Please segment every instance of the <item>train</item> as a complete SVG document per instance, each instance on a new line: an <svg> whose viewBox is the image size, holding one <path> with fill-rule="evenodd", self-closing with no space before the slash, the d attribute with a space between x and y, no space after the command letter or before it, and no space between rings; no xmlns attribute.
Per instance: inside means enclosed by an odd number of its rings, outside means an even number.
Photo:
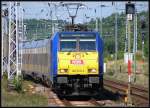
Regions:
<svg viewBox="0 0 150 108"><path fill-rule="evenodd" d="M103 48L104 46L103 41L99 33L95 31L77 30L74 29L74 31L70 30L66 31L62 31L56 32L49 38L40 40L26 41L19 44L20 49L22 52L22 73L24 77L27 76L31 76L36 80L38 80L44 82L52 88L56 92L61 96L86 95L96 96L103 88Z"/></svg>

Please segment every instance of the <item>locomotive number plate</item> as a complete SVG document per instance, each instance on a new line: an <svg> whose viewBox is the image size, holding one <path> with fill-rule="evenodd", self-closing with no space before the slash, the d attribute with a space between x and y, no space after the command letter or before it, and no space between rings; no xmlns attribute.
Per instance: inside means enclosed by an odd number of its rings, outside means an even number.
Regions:
<svg viewBox="0 0 150 108"><path fill-rule="evenodd" d="M70 63L73 64L77 64L82 65L83 63L84 65L83 60L71 60Z"/></svg>

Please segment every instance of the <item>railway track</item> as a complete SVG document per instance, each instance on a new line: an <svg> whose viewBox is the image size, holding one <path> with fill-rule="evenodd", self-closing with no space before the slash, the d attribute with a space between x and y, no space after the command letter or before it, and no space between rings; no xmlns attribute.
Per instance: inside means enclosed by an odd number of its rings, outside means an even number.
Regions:
<svg viewBox="0 0 150 108"><path fill-rule="evenodd" d="M82 106L85 107L85 106L89 107L90 106L97 107L101 107L105 105L107 103L104 101L98 101L94 99L90 99L86 101L84 100L85 101L81 100L83 101L75 100L73 101L64 99L64 100L61 101L65 104L63 105L71 107L77 106L81 106L80 107Z"/></svg>
<svg viewBox="0 0 150 108"><path fill-rule="evenodd" d="M63 98L63 99L59 97L58 96L51 88L44 86L42 83L38 84L40 83L36 83L32 85L33 87L32 86L32 91L34 91L38 93L43 94L48 98L48 106L61 107L72 107L77 106L90 107L88 106L98 107L103 106L109 104L109 105L114 104L114 101L108 99L106 100L99 100L99 99L97 100L93 98L92 99L90 98L86 99L88 98L85 98L81 99L80 97L73 99L72 98L70 99ZM28 79L31 80L33 79Z"/></svg>
<svg viewBox="0 0 150 108"><path fill-rule="evenodd" d="M133 102L134 105L137 106L148 106L149 104L149 92L148 88L143 87L138 85L131 84L131 94ZM123 82L121 81L106 79L104 79L104 87L109 88L113 91L117 92L124 95L123 96L123 97L126 96L126 92L128 87L128 83Z"/></svg>
<svg viewBox="0 0 150 108"><path fill-rule="evenodd" d="M56 93L54 93L50 88L47 92L48 96L47 94L48 98L48 106L67 107L98 107L109 106L113 105L120 106L117 104L112 100L106 99L108 100L103 99L99 100L100 99L90 98L85 98L81 99L80 97L75 98L77 97L73 98L71 96L70 100L69 98L62 98L58 97Z"/></svg>
<svg viewBox="0 0 150 108"><path fill-rule="evenodd" d="M74 100L62 99L62 100L58 98L53 98L53 102L51 101L49 101L49 106L54 106L52 105L56 106L60 106L71 107L102 107L109 104L110 106L115 103L110 100L97 100L93 99L85 100Z"/></svg>
<svg viewBox="0 0 150 108"><path fill-rule="evenodd" d="M113 98L116 96L114 94L106 91L108 87L109 88L113 91L118 92L122 97L123 99L126 95L127 85L128 84L120 81L119 81L107 79L104 79L104 86L106 90L102 93L104 95L103 99L99 99L91 98L93 99L83 100L77 99L73 100L63 99L59 98L55 92L50 89L52 88L46 88L46 90L42 89L44 90L44 94L48 97L48 106L58 106L56 107L63 106L71 106L69 107L76 106L82 106L86 107L91 106L97 107L106 106L120 106L115 103L111 97ZM148 101L149 99L148 94L149 90L140 86L134 85L132 83L131 87L132 93L131 91L132 98L134 101L134 105L137 106L148 106ZM121 106L126 106L122 104ZM42 85L41 85L42 87L44 86ZM105 98L106 97L108 98Z"/></svg>
<svg viewBox="0 0 150 108"><path fill-rule="evenodd" d="M90 99L86 100L88 99L84 100L72 99L68 99L64 98L62 99L57 96L53 91L49 89L47 92L48 92L48 98L49 96L48 101L48 106L53 106L62 107L60 106L67 107L72 107L77 106L81 107L81 106L85 107L88 106L86 107L92 106L96 107L101 106L103 106L107 103L103 101L98 101L94 99Z"/></svg>

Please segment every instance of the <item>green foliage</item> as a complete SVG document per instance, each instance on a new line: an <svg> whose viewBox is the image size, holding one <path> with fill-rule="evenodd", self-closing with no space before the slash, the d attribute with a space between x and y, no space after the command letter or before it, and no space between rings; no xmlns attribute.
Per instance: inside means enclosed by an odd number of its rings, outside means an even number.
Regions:
<svg viewBox="0 0 150 108"><path fill-rule="evenodd" d="M139 60L137 61L142 60L142 52L138 51L136 54L136 60Z"/></svg>
<svg viewBox="0 0 150 108"><path fill-rule="evenodd" d="M114 74L114 72L113 71L109 71L107 74L110 76L113 76Z"/></svg>
<svg viewBox="0 0 150 108"><path fill-rule="evenodd" d="M144 54L147 58L149 55L149 41L147 41L149 40L145 41L144 50Z"/></svg>
<svg viewBox="0 0 150 108"><path fill-rule="evenodd" d="M20 76L19 75L17 79L17 76L15 76L13 82L15 85L15 89L17 92L21 92L22 90L22 79L23 79L21 75Z"/></svg>
<svg viewBox="0 0 150 108"><path fill-rule="evenodd" d="M124 52L122 51L118 51L117 57L118 55L117 59L122 59L124 56Z"/></svg>
<svg viewBox="0 0 150 108"><path fill-rule="evenodd" d="M113 61L114 60L114 56L115 55L111 54L105 57L106 62L107 61Z"/></svg>
<svg viewBox="0 0 150 108"><path fill-rule="evenodd" d="M55 22L56 23L57 21L56 20L52 20L40 19L41 20L33 19L25 19L24 22L26 25L26 31L27 39L29 40L44 39L50 37L51 37L52 33L51 34L52 28L52 21L53 23L53 27ZM63 27L63 24L68 22L62 20L58 20L58 24L59 27Z"/></svg>
<svg viewBox="0 0 150 108"><path fill-rule="evenodd" d="M104 63L107 63L108 59L106 58L104 58Z"/></svg>
<svg viewBox="0 0 150 108"><path fill-rule="evenodd" d="M103 28L103 32L102 37L104 41L104 57L108 57L108 55L113 54L115 54L115 14L113 14L105 18L103 18L102 26ZM149 36L148 34L149 30L148 26L149 22L149 11L143 11L139 13L138 12L137 19L137 48L138 50L142 50L142 41L141 32L144 31L145 31L144 46L144 54L147 58L148 57L149 51ZM122 12L116 16L118 16L117 28L118 27L117 31L118 35L118 53L118 57L119 59L123 58L123 53L125 48L125 44L126 28L126 14ZM134 28L134 24L132 20L131 23L131 51L133 50L133 46ZM143 16L145 17L147 22L146 25L146 27L143 31L141 28L141 24L140 17ZM92 27L92 29L95 29L95 19L92 19L89 23L90 27ZM101 23L99 20L98 25L101 25ZM99 30L100 32L100 28L99 26ZM100 33L101 35L101 32Z"/></svg>
<svg viewBox="0 0 150 108"><path fill-rule="evenodd" d="M3 72L3 78L6 79L8 78L8 76L7 72Z"/></svg>
<svg viewBox="0 0 150 108"><path fill-rule="evenodd" d="M52 28L52 26L51 25L53 21L53 24L56 23L56 20L51 20L39 19L41 20L33 19L27 19L23 22L27 25L27 38L28 40L37 39L43 39L49 37L51 37L52 33L51 34ZM106 57L111 54L115 54L115 15L113 12L113 14L105 18L103 18L102 23L98 18L99 32L101 23L103 28L102 38L104 41L104 57ZM137 48L138 50L142 50L142 39L141 35L142 31L146 31L145 32L144 47L144 54L147 58L149 53L149 49L148 44L149 46L149 30L148 26L149 22L149 11L144 11L137 14L137 32L138 30L137 37ZM116 15L118 16L117 22L118 44L118 51L121 51L119 52L118 53L118 57L119 59L123 57L122 52L124 52L125 46L126 27L126 15L123 11L122 13ZM90 22L87 24L86 22L86 24L90 30L95 30L95 22L96 22L94 18L92 18ZM132 52L133 46L134 28L134 24L132 20L131 23L131 50ZM146 24L146 28L143 30L141 28L141 24L140 17L143 16L145 17L147 22ZM63 24L67 24L67 22L62 20L58 20L59 24L63 29ZM100 33L101 35L101 32Z"/></svg>

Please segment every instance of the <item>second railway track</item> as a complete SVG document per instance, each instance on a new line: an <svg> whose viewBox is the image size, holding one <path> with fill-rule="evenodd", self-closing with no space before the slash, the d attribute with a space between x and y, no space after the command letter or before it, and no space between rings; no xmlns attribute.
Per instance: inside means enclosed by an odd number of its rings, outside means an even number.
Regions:
<svg viewBox="0 0 150 108"><path fill-rule="evenodd" d="M135 85L131 84L131 94L133 102L135 106L140 106L141 104L141 106L145 105L143 106L148 106L149 104L149 92L148 88L145 88L141 86L137 85ZM122 95L126 96L126 92L128 87L128 84L124 82L118 81L116 80L104 79L104 86L111 89L112 90L121 93L119 94L124 94Z"/></svg>

